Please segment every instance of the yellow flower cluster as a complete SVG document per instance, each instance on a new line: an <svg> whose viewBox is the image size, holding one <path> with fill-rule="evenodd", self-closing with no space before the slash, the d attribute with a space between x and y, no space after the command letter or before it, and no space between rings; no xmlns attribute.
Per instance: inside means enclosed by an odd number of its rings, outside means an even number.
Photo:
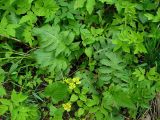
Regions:
<svg viewBox="0 0 160 120"><path fill-rule="evenodd" d="M62 105L65 111L66 110L68 113L71 109L71 103L69 102L67 103L66 103Z"/></svg>
<svg viewBox="0 0 160 120"><path fill-rule="evenodd" d="M77 83L78 84L81 84L80 78L78 77L76 77L72 79L70 78L64 80L68 85L69 83L69 89L74 90L72 89L76 88Z"/></svg>
<svg viewBox="0 0 160 120"><path fill-rule="evenodd" d="M75 88L76 86L76 84L74 83L69 83L69 89L71 89L71 90Z"/></svg>

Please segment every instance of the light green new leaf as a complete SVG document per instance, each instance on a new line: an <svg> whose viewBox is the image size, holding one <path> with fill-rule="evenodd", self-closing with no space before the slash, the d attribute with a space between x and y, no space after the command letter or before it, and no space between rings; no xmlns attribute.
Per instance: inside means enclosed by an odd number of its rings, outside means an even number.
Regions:
<svg viewBox="0 0 160 120"><path fill-rule="evenodd" d="M93 49L92 47L88 47L90 48L86 48L85 51L86 55L90 58L92 57Z"/></svg>
<svg viewBox="0 0 160 120"><path fill-rule="evenodd" d="M98 0L102 2L102 3L106 2L108 4L112 4L116 2L118 0Z"/></svg>
<svg viewBox="0 0 160 120"><path fill-rule="evenodd" d="M80 94L79 96L80 100L84 101L85 103L87 100L87 99L86 95Z"/></svg>
<svg viewBox="0 0 160 120"><path fill-rule="evenodd" d="M144 69L140 67L141 68L134 69L136 70L132 73L139 79L137 80L141 81L145 79L145 69Z"/></svg>
<svg viewBox="0 0 160 120"><path fill-rule="evenodd" d="M30 10L32 3L33 0L26 0L20 1L22 0L16 0L16 5L17 9L15 10L16 14L21 15L19 14L24 14L28 11Z"/></svg>
<svg viewBox="0 0 160 120"><path fill-rule="evenodd" d="M87 0L86 7L87 10L89 14L91 14L94 8L96 2L94 1L96 0Z"/></svg>
<svg viewBox="0 0 160 120"><path fill-rule="evenodd" d="M37 0L36 2L35 0L34 6L33 4L32 11L33 11L35 15L40 16L45 16L46 19L47 17L47 22L53 19L53 18L55 14L59 8L59 7L54 0Z"/></svg>
<svg viewBox="0 0 160 120"><path fill-rule="evenodd" d="M78 111L78 115L79 117L84 114L85 110L83 108L79 108Z"/></svg>
<svg viewBox="0 0 160 120"><path fill-rule="evenodd" d="M147 20L153 20L154 19L154 15L153 15L149 13L145 13L147 14L143 14L149 19Z"/></svg>
<svg viewBox="0 0 160 120"><path fill-rule="evenodd" d="M99 103L99 97L95 95L92 95L92 99L87 99L86 104L88 107L92 107L92 106L100 104Z"/></svg>
<svg viewBox="0 0 160 120"><path fill-rule="evenodd" d="M15 92L17 91L13 90L11 95L11 99L14 104L17 105L21 102L22 102L26 100L28 96L24 95L21 93L17 93Z"/></svg>
<svg viewBox="0 0 160 120"><path fill-rule="evenodd" d="M8 106L4 105L0 105L0 115L2 115L6 112L8 111Z"/></svg>
<svg viewBox="0 0 160 120"><path fill-rule="evenodd" d="M0 27L1 25L0 30L0 34L2 34L6 36L11 36L15 37L16 33L16 28L20 25L16 24L9 24L7 18L5 17L3 17L0 23Z"/></svg>
<svg viewBox="0 0 160 120"><path fill-rule="evenodd" d="M74 102L78 100L78 96L74 94L73 93L70 99L71 102Z"/></svg>
<svg viewBox="0 0 160 120"><path fill-rule="evenodd" d="M35 14L32 14L34 13L30 11L26 14L28 15L23 16L20 20L19 24L24 24L22 23L28 22L30 24L35 23L37 20L37 18Z"/></svg>
<svg viewBox="0 0 160 120"><path fill-rule="evenodd" d="M11 100L5 99L0 99L0 103L2 103L2 104L7 106L11 106L12 104Z"/></svg>
<svg viewBox="0 0 160 120"><path fill-rule="evenodd" d="M83 7L85 2L87 1L85 0L76 0L74 5L74 9L81 8Z"/></svg>
<svg viewBox="0 0 160 120"><path fill-rule="evenodd" d="M33 46L33 42L34 38L33 38L32 34L31 30L32 32L32 28L33 27L29 26L25 28L23 33L21 34L24 36L24 40L28 43L29 43L30 46Z"/></svg>
<svg viewBox="0 0 160 120"><path fill-rule="evenodd" d="M0 97L6 95L6 91L3 86L0 85Z"/></svg>

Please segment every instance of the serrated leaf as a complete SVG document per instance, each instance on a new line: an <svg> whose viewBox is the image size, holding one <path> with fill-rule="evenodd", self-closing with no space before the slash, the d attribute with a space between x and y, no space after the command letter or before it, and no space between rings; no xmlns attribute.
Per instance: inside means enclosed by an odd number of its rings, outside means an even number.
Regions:
<svg viewBox="0 0 160 120"><path fill-rule="evenodd" d="M32 34L31 30L32 32L32 27L28 26L30 27L26 27L24 30L23 34L21 35L23 35L26 42L29 43L30 46L33 46L33 42L34 38L33 38Z"/></svg>
<svg viewBox="0 0 160 120"><path fill-rule="evenodd" d="M13 105L12 104L11 100L5 99L0 99L0 102L4 105L9 106Z"/></svg>
<svg viewBox="0 0 160 120"><path fill-rule="evenodd" d="M17 105L22 102L26 100L28 96L21 94L23 93L17 93L14 89L11 94L11 99L14 104Z"/></svg>
<svg viewBox="0 0 160 120"><path fill-rule="evenodd" d="M95 113L95 115L97 120L101 120L104 119L104 116L102 112L98 111Z"/></svg>
<svg viewBox="0 0 160 120"><path fill-rule="evenodd" d="M46 87L44 92L46 96L50 96L52 99L54 103L56 103L60 101L65 99L68 95L68 89L67 85L60 82L55 82L51 84Z"/></svg>
<svg viewBox="0 0 160 120"><path fill-rule="evenodd" d="M0 105L0 115L6 114L4 113L8 111L8 106L4 105Z"/></svg>
<svg viewBox="0 0 160 120"><path fill-rule="evenodd" d="M59 108L59 109L55 107L52 105L49 106L50 110L50 116L53 116L54 117L53 120L64 120L62 118L64 110L62 109L64 108Z"/></svg>
<svg viewBox="0 0 160 120"><path fill-rule="evenodd" d="M53 27L49 25L46 25L40 28L35 28L33 29L33 33L35 36L39 36L41 41L40 40L40 44L41 48L46 48L46 51L51 51L55 50L58 45L59 41L59 35L58 37L59 32L59 28L53 26Z"/></svg>
<svg viewBox="0 0 160 120"><path fill-rule="evenodd" d="M31 24L36 22L37 20L37 18L35 14L32 14L34 13L30 11L27 13L28 14L24 16L20 19L19 24L23 24L23 23L27 22Z"/></svg>
<svg viewBox="0 0 160 120"><path fill-rule="evenodd" d="M56 3L55 1L51 0L47 0L43 1L41 0L37 0L36 2L35 0L33 7L32 6L32 11L33 11L35 15L40 16L45 16L47 18L47 22L51 21L53 18L55 14L59 8L59 7Z"/></svg>
<svg viewBox="0 0 160 120"><path fill-rule="evenodd" d="M15 10L16 14L21 15L19 14L24 14L28 11L30 10L31 6L31 4L33 0L28 0L18 1L16 0L16 5L17 9Z"/></svg>

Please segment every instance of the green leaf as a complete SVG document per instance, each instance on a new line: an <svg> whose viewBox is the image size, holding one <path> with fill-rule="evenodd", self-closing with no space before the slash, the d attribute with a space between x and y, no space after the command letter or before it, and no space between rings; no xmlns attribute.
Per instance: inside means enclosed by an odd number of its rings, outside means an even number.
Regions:
<svg viewBox="0 0 160 120"><path fill-rule="evenodd" d="M86 8L89 13L90 14L91 14L93 10L96 3L95 0L87 0L86 7Z"/></svg>
<svg viewBox="0 0 160 120"><path fill-rule="evenodd" d="M55 82L51 84L46 87L44 92L46 96L47 96L51 97L54 103L56 103L63 100L67 98L68 94L68 89L67 85L60 82Z"/></svg>
<svg viewBox="0 0 160 120"><path fill-rule="evenodd" d="M0 83L2 83L4 81L5 77L5 72L1 67L0 70Z"/></svg>
<svg viewBox="0 0 160 120"><path fill-rule="evenodd" d="M94 106L95 107L91 107L89 110L90 113L95 113L99 110L99 106Z"/></svg>
<svg viewBox="0 0 160 120"><path fill-rule="evenodd" d="M0 85L0 97L6 95L6 91L2 85Z"/></svg>
<svg viewBox="0 0 160 120"><path fill-rule="evenodd" d="M50 73L51 71L53 74L58 73L57 75L61 72L66 70L69 69L69 61L73 59L75 59L74 58L71 53L79 49L79 43L77 42L73 43L75 35L73 32L69 31L64 31L60 32L60 30L59 26L51 26L48 24L44 26L43 26L40 28L34 28L33 30L33 34L39 38L38 41L39 39L40 48L35 51L34 54L38 64L40 64L41 67L47 67Z"/></svg>
<svg viewBox="0 0 160 120"><path fill-rule="evenodd" d="M49 67L49 71L51 72L55 71L59 71L67 69L68 63L67 65L68 61L65 57L60 57L56 58L54 57L52 52L46 52L42 50L38 50L36 51L35 52L35 56L37 60L38 64L40 64L42 68L45 67L49 66L47 67Z"/></svg>
<svg viewBox="0 0 160 120"><path fill-rule="evenodd" d="M21 93L17 93L14 89L11 94L11 99L14 104L17 105L22 102L26 100L28 97L29 96L24 95L20 92Z"/></svg>
<svg viewBox="0 0 160 120"><path fill-rule="evenodd" d="M112 4L116 2L118 0L99 0L103 3L106 2L108 4Z"/></svg>
<svg viewBox="0 0 160 120"><path fill-rule="evenodd" d="M8 111L8 106L4 105L0 105L0 115L6 114L4 113Z"/></svg>
<svg viewBox="0 0 160 120"><path fill-rule="evenodd" d="M130 95L129 95L127 90L122 90L124 89L120 86L112 86L109 90L109 91L104 92L103 95L104 95L103 102L105 108L109 109L109 107L113 106L118 108L123 107L132 108L130 109L135 109L135 106L132 100L131 99Z"/></svg>
<svg viewBox="0 0 160 120"><path fill-rule="evenodd" d="M83 87L81 93L82 94L84 95L88 93L86 92L89 92L89 88L85 87Z"/></svg>
<svg viewBox="0 0 160 120"><path fill-rule="evenodd" d="M94 43L96 39L95 38L88 29L81 29L81 35L83 42L82 42L84 46L91 44L93 44Z"/></svg>
<svg viewBox="0 0 160 120"><path fill-rule="evenodd" d="M24 40L28 43L29 43L30 46L33 46L33 42L34 38L33 38L32 34L31 30L32 32L32 27L28 26L30 27L26 27L24 30L23 34L22 34L24 38Z"/></svg>
<svg viewBox="0 0 160 120"><path fill-rule="evenodd" d="M33 33L35 36L39 36L40 38L40 44L41 48L46 48L46 51L50 51L55 50L58 45L59 41L60 43L59 39L59 35L58 37L59 31L59 27L57 27L51 26L47 24L48 25L43 26L40 28L35 28L33 29Z"/></svg>
<svg viewBox="0 0 160 120"><path fill-rule="evenodd" d="M91 47L87 48L85 48L85 52L88 57L91 58L93 53L93 48Z"/></svg>
<svg viewBox="0 0 160 120"><path fill-rule="evenodd" d="M156 75L156 67L152 67L151 69L150 67L149 74L150 75Z"/></svg>
<svg viewBox="0 0 160 120"><path fill-rule="evenodd" d="M85 102L88 107L91 107L99 104L99 97L94 95L92 95L92 99L87 99L87 101Z"/></svg>
<svg viewBox="0 0 160 120"><path fill-rule="evenodd" d="M35 23L37 20L37 18L35 14L32 14L34 13L30 11L27 13L28 14L24 16L20 19L19 24L24 24L22 23L28 22L30 24Z"/></svg>
<svg viewBox="0 0 160 120"><path fill-rule="evenodd" d="M76 0L74 5L74 9L81 8L83 7L85 2L87 1L85 0Z"/></svg>
<svg viewBox="0 0 160 120"><path fill-rule="evenodd" d="M50 112L50 116L53 116L53 120L64 120L62 118L64 110L62 109L64 108L57 108L52 105L49 106Z"/></svg>
<svg viewBox="0 0 160 120"><path fill-rule="evenodd" d="M87 99L86 104L88 107L91 107L97 104L97 102L96 101L91 99Z"/></svg>
<svg viewBox="0 0 160 120"><path fill-rule="evenodd" d="M28 11L30 10L32 3L33 0L26 0L20 1L22 0L16 0L16 8L18 9L15 10L16 14L21 15L19 14L24 14Z"/></svg>
<svg viewBox="0 0 160 120"><path fill-rule="evenodd" d="M84 101L85 103L87 100L87 96L82 94L79 95L80 100Z"/></svg>
<svg viewBox="0 0 160 120"><path fill-rule="evenodd" d="M0 99L0 101L3 105L10 106L12 105L12 102L10 100L4 99Z"/></svg>
<svg viewBox="0 0 160 120"><path fill-rule="evenodd" d="M44 0L46 1L40 0L36 0L34 3L33 8L32 6L32 11L33 11L35 15L40 16L46 16L44 17L48 19L47 22L48 22L53 19L53 18L55 14L59 8L59 7L56 3L55 1L51 0Z"/></svg>
<svg viewBox="0 0 160 120"><path fill-rule="evenodd" d="M145 69L144 69L140 67L138 69L134 69L136 70L132 73L138 78L139 81L145 80L145 75L144 77L145 73Z"/></svg>
<svg viewBox="0 0 160 120"><path fill-rule="evenodd" d="M154 19L154 15L153 15L149 13L145 13L147 14L143 14L149 19L147 20L153 20Z"/></svg>
<svg viewBox="0 0 160 120"><path fill-rule="evenodd" d="M18 62L14 63L13 62L9 70L9 74L13 74L11 73L16 72L16 70L20 62L19 60Z"/></svg>
<svg viewBox="0 0 160 120"><path fill-rule="evenodd" d="M78 111L78 115L79 117L83 115L85 111L83 108L79 108Z"/></svg>
<svg viewBox="0 0 160 120"><path fill-rule="evenodd" d="M2 35L15 37L16 33L16 30L15 29L20 26L17 24L9 24L7 18L5 17L3 17L0 23L1 28L0 26L0 32Z"/></svg>
<svg viewBox="0 0 160 120"><path fill-rule="evenodd" d="M33 105L31 106L26 106L20 105L22 106L19 106L13 109L11 113L11 119L14 120L28 120L26 119L35 120L40 119L40 115L37 108L35 108L37 107Z"/></svg>
<svg viewBox="0 0 160 120"><path fill-rule="evenodd" d="M95 115L97 120L101 120L104 119L104 116L102 112L98 111L95 113Z"/></svg>
<svg viewBox="0 0 160 120"><path fill-rule="evenodd" d="M128 107L129 108L135 108L135 107L132 101L131 100L131 99L127 93L122 91L118 91L120 92L116 92L113 96L115 98L113 98L118 106ZM123 97L122 98L122 96L123 96Z"/></svg>
<svg viewBox="0 0 160 120"><path fill-rule="evenodd" d="M78 100L78 96L74 94L73 93L70 99L71 102L74 102Z"/></svg>
<svg viewBox="0 0 160 120"><path fill-rule="evenodd" d="M83 107L83 101L79 100L78 99L77 104L79 107Z"/></svg>

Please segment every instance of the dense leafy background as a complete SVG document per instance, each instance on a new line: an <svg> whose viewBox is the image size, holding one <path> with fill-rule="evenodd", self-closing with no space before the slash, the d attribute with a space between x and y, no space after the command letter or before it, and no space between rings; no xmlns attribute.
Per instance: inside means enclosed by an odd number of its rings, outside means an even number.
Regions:
<svg viewBox="0 0 160 120"><path fill-rule="evenodd" d="M142 114L150 107L150 102L160 90L160 54L160 5L159 0L69 0L1 0L0 3L0 115L2 119L23 120L38 120L42 119L49 120L112 120L139 119Z"/></svg>

